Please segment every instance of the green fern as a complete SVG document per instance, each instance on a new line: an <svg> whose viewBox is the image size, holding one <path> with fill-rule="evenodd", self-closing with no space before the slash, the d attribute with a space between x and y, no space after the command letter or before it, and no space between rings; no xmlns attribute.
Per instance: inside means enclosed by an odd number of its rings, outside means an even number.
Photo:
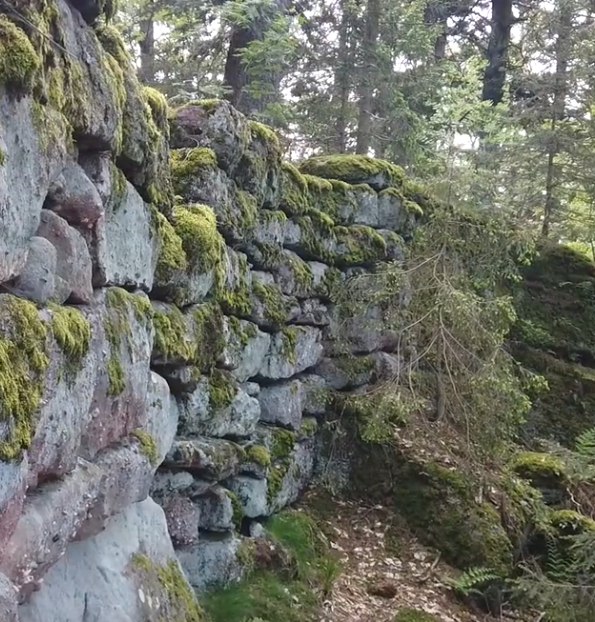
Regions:
<svg viewBox="0 0 595 622"><path fill-rule="evenodd" d="M595 427L592 427L579 435L575 441L575 451L581 456L590 460L595 460Z"/></svg>
<svg viewBox="0 0 595 622"><path fill-rule="evenodd" d="M550 536L546 536L547 558L547 562L545 570L547 576L552 580L556 582L563 582L568 579L570 572L571 558L562 551L558 541L554 538Z"/></svg>
<svg viewBox="0 0 595 622"><path fill-rule="evenodd" d="M502 581L502 577L489 568L483 567L472 567L463 572L458 578L448 578L444 581L451 589L461 596L481 595L488 586L493 583Z"/></svg>

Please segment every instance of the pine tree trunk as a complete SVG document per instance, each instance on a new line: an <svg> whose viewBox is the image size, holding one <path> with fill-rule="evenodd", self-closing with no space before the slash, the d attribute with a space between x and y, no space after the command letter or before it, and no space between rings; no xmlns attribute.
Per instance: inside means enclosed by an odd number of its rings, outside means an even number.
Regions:
<svg viewBox="0 0 595 622"><path fill-rule="evenodd" d="M573 12L570 0L560 0L558 6L558 24L555 48L556 64L554 83L552 111L547 159L546 186L545 190L544 215L541 234L545 237L549 235L554 214L557 204L555 193L557 182L556 160L559 153L559 143L557 134L559 122L564 118L565 114L568 85L567 75L570 52L570 38L572 26L572 16Z"/></svg>
<svg viewBox="0 0 595 622"><path fill-rule="evenodd" d="M270 71L265 80L266 84L266 91L250 88L255 85L241 57L241 52L253 42L264 40L270 23L278 16L285 14L291 0L274 0L275 10L273 15L264 14L247 26L234 28L229 44L224 73L224 84L229 90L227 98L233 106L248 116L254 117L262 114L268 105L279 98L279 90L283 75L277 71ZM262 76L258 82L263 83Z"/></svg>
<svg viewBox="0 0 595 622"><path fill-rule="evenodd" d="M334 78L335 95L334 97L338 109L335 124L335 135L332 141L332 151L339 153L345 153L347 148L347 133L349 109L349 94L351 89L350 70L350 59L349 40L351 33L351 27L352 17L349 6L349 0L343 0L342 5L342 14L339 32L339 38L338 55Z"/></svg>
<svg viewBox="0 0 595 622"><path fill-rule="evenodd" d="M146 18L142 19L139 25L141 34L141 38L139 42L140 54L140 77L141 81L147 84L152 84L155 80L155 40L154 31L153 8L151 1L146 8Z"/></svg>
<svg viewBox="0 0 595 622"><path fill-rule="evenodd" d="M484 72L482 95L482 99L497 104L501 102L503 98L507 67L511 30L513 19L513 0L492 0L491 19L491 29L488 46L487 55L488 64Z"/></svg>
<svg viewBox="0 0 595 622"><path fill-rule="evenodd" d="M361 154L367 154L371 145L372 133L372 110L374 102L374 91L378 77L376 67L377 42L379 31L381 0L368 0L366 11L364 39L362 45L363 58L362 71L360 78L359 106L356 153Z"/></svg>

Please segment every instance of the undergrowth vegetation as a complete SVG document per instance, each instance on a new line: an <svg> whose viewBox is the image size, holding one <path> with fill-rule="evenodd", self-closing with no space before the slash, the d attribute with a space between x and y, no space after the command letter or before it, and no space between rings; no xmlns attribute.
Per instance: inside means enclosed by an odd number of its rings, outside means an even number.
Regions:
<svg viewBox="0 0 595 622"><path fill-rule="evenodd" d="M265 524L267 538L257 542L252 571L239 583L206 594L203 604L212 622L317 622L320 603L330 592L339 571L339 565L331 555L326 541L314 519L305 513L294 510L287 510L270 518Z"/></svg>

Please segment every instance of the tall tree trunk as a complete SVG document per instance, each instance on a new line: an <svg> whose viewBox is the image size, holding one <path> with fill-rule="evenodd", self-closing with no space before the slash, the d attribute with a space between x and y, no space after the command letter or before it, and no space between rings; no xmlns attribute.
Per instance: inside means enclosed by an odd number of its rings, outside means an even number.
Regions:
<svg viewBox="0 0 595 622"><path fill-rule="evenodd" d="M335 124L335 134L332 141L332 151L343 154L347 148L347 133L349 110L349 94L351 89L350 70L350 53L349 42L352 32L352 16L350 0L342 0L341 5L342 13L339 31L338 57L335 69L334 81L335 99L337 107L337 114Z"/></svg>
<svg viewBox="0 0 595 622"><path fill-rule="evenodd" d="M564 118L565 113L568 85L567 77L571 43L570 38L571 34L573 9L571 0L559 0L558 9L558 24L555 48L556 62L553 90L553 99L547 160L546 186L545 190L544 215L541 234L545 237L549 235L552 221L557 205L555 194L557 182L556 160L560 150L559 142L557 134L559 122Z"/></svg>
<svg viewBox="0 0 595 622"><path fill-rule="evenodd" d="M264 40L271 23L286 12L291 0L275 0L273 12L264 11L249 25L233 29L229 45L224 73L224 84L229 90L227 98L233 106L248 116L256 116L262 114L268 105L277 99L283 74L277 70L267 71L263 68L259 69L263 73L257 81L261 86L266 86L266 90L255 88L255 81L250 75L241 57L241 53L253 42Z"/></svg>
<svg viewBox="0 0 595 622"><path fill-rule="evenodd" d="M488 64L484 72L483 80L482 99L497 104L503 100L511 32L511 28L513 21L513 0L491 0L491 29L488 46L487 55Z"/></svg>
<svg viewBox="0 0 595 622"><path fill-rule="evenodd" d="M139 72L141 81L147 84L152 84L155 80L155 46L154 23L154 14L153 1L147 3L145 10L146 14L140 22L139 26L141 35L139 43L140 53L140 70Z"/></svg>
<svg viewBox="0 0 595 622"><path fill-rule="evenodd" d="M362 67L362 74L360 78L359 109L358 120L356 154L367 154L371 145L372 115L372 109L374 101L374 89L378 78L376 68L377 42L379 31L381 0L368 0L366 10L364 39L362 43L363 62Z"/></svg>

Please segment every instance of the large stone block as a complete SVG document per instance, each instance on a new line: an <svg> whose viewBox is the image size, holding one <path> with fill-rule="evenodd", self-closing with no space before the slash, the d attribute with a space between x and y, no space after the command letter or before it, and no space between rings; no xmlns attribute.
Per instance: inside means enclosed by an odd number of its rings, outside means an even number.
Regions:
<svg viewBox="0 0 595 622"><path fill-rule="evenodd" d="M203 533L197 544L177 550L177 555L188 579L193 588L200 591L216 587L221 587L240 580L244 571L241 552L244 541L235 535L230 533L221 534L217 533Z"/></svg>
<svg viewBox="0 0 595 622"><path fill-rule="evenodd" d="M157 622L161 620L202 619L202 614L174 553L163 512L157 504L148 499L131 506L108 522L105 530L89 540L71 544L65 554L45 576L43 585L19 610L20 622L88 622L92 620L109 620L120 622Z"/></svg>
<svg viewBox="0 0 595 622"><path fill-rule="evenodd" d="M25 265L31 238L35 233L39 224L40 213L50 185L62 168L66 153L64 145L59 143L44 144L39 133L38 125L34 122L33 101L28 97L14 98L6 94L0 86L0 152L1 156L0 175L0 195L2 203L2 234L0 238L0 283L6 282L19 274Z"/></svg>
<svg viewBox="0 0 595 622"><path fill-rule="evenodd" d="M57 260L56 272L58 276L66 282L70 290L69 300L74 303L83 304L89 304L93 297L92 274L92 261L86 241L81 234L58 215L48 210L42 210L39 227L36 235L46 239L55 247Z"/></svg>
<svg viewBox="0 0 595 622"><path fill-rule="evenodd" d="M315 366L320 361L323 351L320 332L317 328L302 326L287 327L283 332L274 335L271 342L271 346L258 375L265 379L276 380L288 378Z"/></svg>
<svg viewBox="0 0 595 622"><path fill-rule="evenodd" d="M164 462L165 467L187 470L197 477L215 481L220 481L236 473L244 454L242 447L232 442L218 439L197 438L193 439L177 439L174 443Z"/></svg>
<svg viewBox="0 0 595 622"><path fill-rule="evenodd" d="M260 407L258 401L249 395L231 380L225 379L224 374L215 373L216 382L226 382L225 386L219 385L213 385L214 380L203 376L199 379L195 390L180 399L181 420L180 425L180 434L193 436L198 435L217 437L247 437L253 432L260 417ZM221 396L227 398L221 403Z"/></svg>

